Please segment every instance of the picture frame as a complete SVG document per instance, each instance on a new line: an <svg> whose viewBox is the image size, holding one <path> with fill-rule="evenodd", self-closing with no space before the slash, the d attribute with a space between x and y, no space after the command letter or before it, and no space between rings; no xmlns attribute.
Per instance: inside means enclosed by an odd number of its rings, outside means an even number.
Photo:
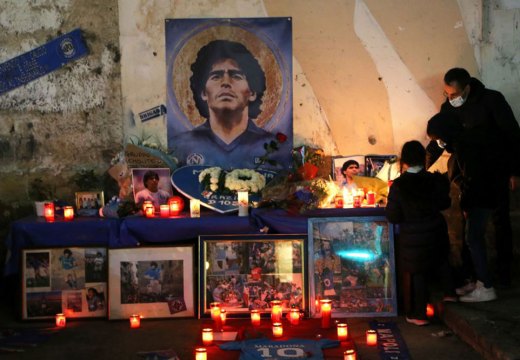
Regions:
<svg viewBox="0 0 520 360"><path fill-rule="evenodd" d="M392 164L396 162L398 157L397 155L366 155L364 160L365 164L365 176L372 177L378 177L382 180L386 181L391 179L395 173L395 171L389 172L393 169L388 169L389 174L379 174L383 167L384 167L385 163Z"/></svg>
<svg viewBox="0 0 520 360"><path fill-rule="evenodd" d="M205 235L199 237L200 274L199 279L199 318L209 316L211 302L219 302L221 307L226 309L227 315L231 317L247 316L252 309L257 309L262 314L270 313L271 307L270 300L282 300L282 311L287 311L292 307L298 307L302 311L307 311L306 263L305 250L307 239L306 234L275 235Z"/></svg>
<svg viewBox="0 0 520 360"><path fill-rule="evenodd" d="M57 313L63 313L68 318L79 318L106 317L108 305L107 299L108 291L107 271L108 265L106 247L61 247L57 248L22 249L22 311L22 320L32 320L54 318Z"/></svg>
<svg viewBox="0 0 520 360"><path fill-rule="evenodd" d="M76 213L81 216L97 216L100 208L101 208L105 205L104 196L104 192L100 190L94 190L90 191L81 191L75 193Z"/></svg>
<svg viewBox="0 0 520 360"><path fill-rule="evenodd" d="M341 168L346 161L353 160L359 163L359 175L364 174L365 168L365 155L352 155L350 156L334 156L332 159L332 176L334 181L339 185L344 181L344 177L341 172Z"/></svg>
<svg viewBox="0 0 520 360"><path fill-rule="evenodd" d="M135 203L140 204L145 200L152 200L158 212L160 203L156 203L155 197L151 197L149 191L148 194L144 183L144 179L147 174L154 174L158 176L159 181L157 185L158 190L157 191L159 198L165 203L167 203L168 198L173 195L172 187L170 177L170 168L132 168L132 185Z"/></svg>
<svg viewBox="0 0 520 360"><path fill-rule="evenodd" d="M127 248L109 249L109 319L128 319L132 314L137 314L145 318L166 318L195 317L194 296L194 274L193 270L194 248L193 244L185 246L151 247Z"/></svg>
<svg viewBox="0 0 520 360"><path fill-rule="evenodd" d="M308 218L309 292L310 316L319 317L319 300L326 298L332 300L332 317L352 317L397 316L396 278L394 257L393 226L384 216L375 216L371 217L352 217Z"/></svg>

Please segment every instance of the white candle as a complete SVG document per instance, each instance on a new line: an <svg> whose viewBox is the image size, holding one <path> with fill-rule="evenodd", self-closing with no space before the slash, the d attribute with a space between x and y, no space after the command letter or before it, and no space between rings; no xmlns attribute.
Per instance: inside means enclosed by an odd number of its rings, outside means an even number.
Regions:
<svg viewBox="0 0 520 360"><path fill-rule="evenodd" d="M190 217L195 218L199 218L200 216L200 200L198 199L190 199Z"/></svg>
<svg viewBox="0 0 520 360"><path fill-rule="evenodd" d="M238 216L248 216L248 206L249 208L248 192L246 191L239 191L237 192L238 210Z"/></svg>

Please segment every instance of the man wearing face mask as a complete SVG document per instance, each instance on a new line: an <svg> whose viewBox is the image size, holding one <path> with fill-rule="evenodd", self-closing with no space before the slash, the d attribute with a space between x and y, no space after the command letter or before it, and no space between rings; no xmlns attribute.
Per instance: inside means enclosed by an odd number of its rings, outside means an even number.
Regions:
<svg viewBox="0 0 520 360"><path fill-rule="evenodd" d="M444 75L444 93L446 100L441 107L441 113L449 113L457 116L463 125L466 139L472 143L484 147L493 153L493 171L498 174L497 191L497 205L492 215L495 231L495 236L497 255L497 284L509 286L511 281L511 267L513 250L511 225L509 214L509 189L514 190L519 186L520 164L520 128L510 107L502 94L495 90L487 89L478 79L471 77L467 70L460 68L452 68ZM427 145L427 167L431 166L443 152L442 141L432 141Z"/></svg>

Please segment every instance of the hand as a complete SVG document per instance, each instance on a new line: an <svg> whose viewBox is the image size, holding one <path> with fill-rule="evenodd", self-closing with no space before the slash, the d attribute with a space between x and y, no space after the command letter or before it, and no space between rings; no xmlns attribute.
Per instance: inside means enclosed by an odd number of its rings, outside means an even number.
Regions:
<svg viewBox="0 0 520 360"><path fill-rule="evenodd" d="M516 176L511 176L510 179L510 183L509 185L511 190L514 191L517 189L520 183L520 177Z"/></svg>

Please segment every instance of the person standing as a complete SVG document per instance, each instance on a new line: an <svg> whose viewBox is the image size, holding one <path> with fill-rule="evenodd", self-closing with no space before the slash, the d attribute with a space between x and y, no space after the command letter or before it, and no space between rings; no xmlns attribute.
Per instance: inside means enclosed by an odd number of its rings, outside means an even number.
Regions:
<svg viewBox="0 0 520 360"><path fill-rule="evenodd" d="M456 301L455 293L448 259L449 249L449 242L447 225L441 211L449 207L451 202L449 195L450 184L447 178L439 173L430 173L425 170L425 149L419 141L409 141L403 145L400 161L402 172L401 176L396 178L390 189L385 213L388 220L399 225L400 232L397 241L398 263L403 273L403 284L404 302L407 322L420 326L428 324L426 309L428 298L428 278L431 273L438 273L440 281L443 287L445 301Z"/></svg>
<svg viewBox="0 0 520 360"><path fill-rule="evenodd" d="M483 144L494 153L493 164L493 172L497 172L498 176L497 189L497 204L491 216L495 230L495 239L497 255L497 276L498 284L506 287L510 285L511 279L511 268L513 251L512 232L510 220L509 197L509 191L517 188L519 184L520 168L520 128L509 104L500 92L486 88L483 83L473 77L464 68L452 68L444 75L444 93L446 100L441 107L441 112L456 114L464 127L467 139L473 142ZM432 165L444 150L433 141L427 146L427 166Z"/></svg>

